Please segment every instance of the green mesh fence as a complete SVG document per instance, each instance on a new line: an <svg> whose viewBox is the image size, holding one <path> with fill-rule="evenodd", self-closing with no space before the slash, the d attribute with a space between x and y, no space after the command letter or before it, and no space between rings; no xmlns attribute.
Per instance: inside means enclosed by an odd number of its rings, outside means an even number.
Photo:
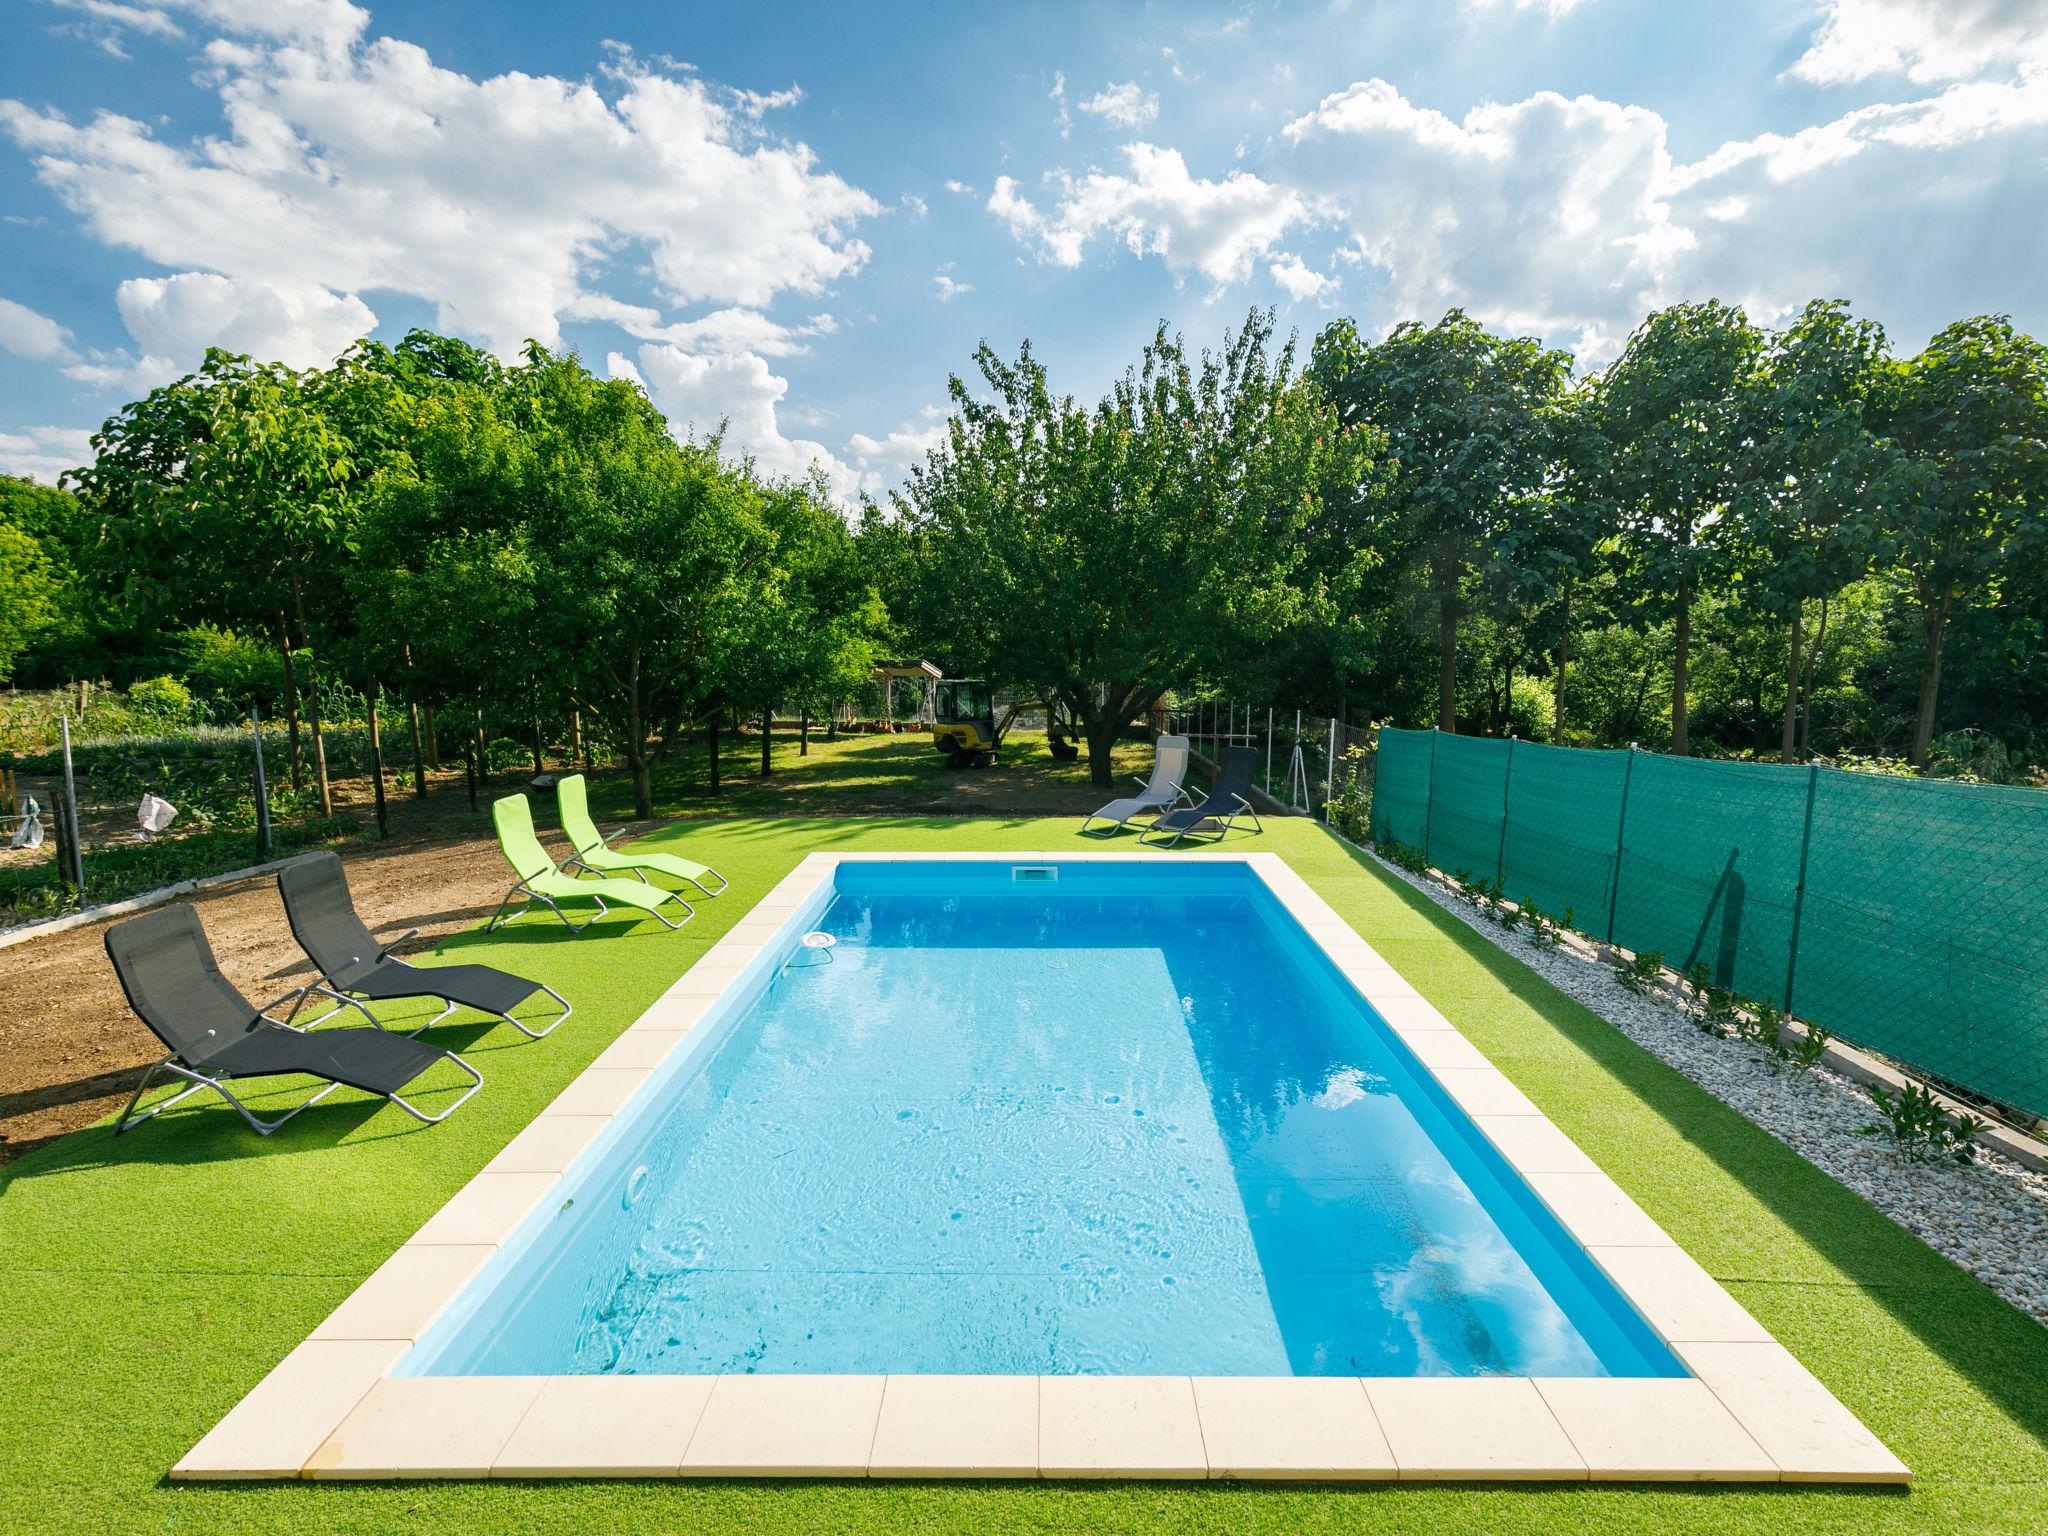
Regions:
<svg viewBox="0 0 2048 1536"><path fill-rule="evenodd" d="M2048 1116L2048 793L1757 764L1741 764L1382 729L1372 815L1374 836L1422 848L1436 867L1502 881L1505 894L1633 951L1659 950L1677 970L1705 961L1721 986L1786 1007L1847 1039L2004 1104Z"/></svg>

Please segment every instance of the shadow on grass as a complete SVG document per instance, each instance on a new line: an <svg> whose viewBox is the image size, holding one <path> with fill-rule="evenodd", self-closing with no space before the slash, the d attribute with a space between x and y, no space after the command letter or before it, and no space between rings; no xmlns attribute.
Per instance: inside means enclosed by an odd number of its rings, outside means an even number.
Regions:
<svg viewBox="0 0 2048 1536"><path fill-rule="evenodd" d="M360 1134L363 1123L386 1107L384 1098L343 1087L266 1136L258 1133L220 1095L205 1090L116 1137L109 1121L41 1140L0 1167L0 1202L17 1180L132 1163L178 1166L237 1161L258 1155L289 1155L332 1148L346 1138L360 1143L436 1129L402 1114L392 1116L389 1128L372 1135ZM474 1062L537 1043L492 1016L469 1012L419 1033L419 1038ZM272 1119L319 1092L327 1080L298 1075L229 1080L234 1092L259 1118ZM431 1114L469 1089L470 1081L457 1069L444 1062L431 1066L419 1082L402 1090L409 1101ZM372 1005L383 1024L394 1034L409 1033L439 1011L440 1003L405 1000L403 1006ZM149 1068L141 1067L84 1080L97 1091L79 1097L118 1092L126 1099ZM140 1113L173 1097L191 1084L160 1079L137 1108ZM317 1034L373 1028L351 1009L338 1021L318 1027Z"/></svg>
<svg viewBox="0 0 2048 1536"><path fill-rule="evenodd" d="M1350 861L1484 970L1693 1147L1708 1158L2036 1440L2048 1446L2048 1331L1827 1174L1713 1096L1359 851L1339 843Z"/></svg>

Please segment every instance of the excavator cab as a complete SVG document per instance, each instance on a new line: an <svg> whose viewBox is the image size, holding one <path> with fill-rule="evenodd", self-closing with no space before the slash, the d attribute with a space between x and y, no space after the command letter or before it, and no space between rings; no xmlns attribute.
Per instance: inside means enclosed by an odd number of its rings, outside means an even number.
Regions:
<svg viewBox="0 0 2048 1536"><path fill-rule="evenodd" d="M997 762L997 740L992 691L986 680L950 679L939 682L935 689L933 740L934 748L946 756L949 768L987 767Z"/></svg>

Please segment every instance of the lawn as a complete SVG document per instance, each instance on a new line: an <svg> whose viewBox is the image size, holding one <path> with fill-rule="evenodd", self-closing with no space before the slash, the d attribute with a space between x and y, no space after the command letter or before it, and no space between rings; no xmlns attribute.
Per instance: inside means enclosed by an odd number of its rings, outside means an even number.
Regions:
<svg viewBox="0 0 2048 1536"><path fill-rule="evenodd" d="M2041 1532L2048 1526L2048 1333L1849 1193L1315 826L1277 819L1231 843L1280 852L1898 1453L1919 1475L1912 1491L1387 1486L1356 1490L1247 1486L634 1483L172 1486L163 1471L808 850L1080 848L1073 817L808 816L773 813L682 823L656 831L731 875L734 889L679 934L615 919L579 940L533 919L495 935L461 934L442 951L537 974L578 1003L576 1017L545 1042L460 1024L436 1032L484 1070L487 1089L443 1126L422 1129L395 1110L339 1093L264 1142L223 1106L180 1110L118 1142L89 1129L0 1169L0 1529L52 1531L985 1531L994 1529L1669 1532Z"/></svg>

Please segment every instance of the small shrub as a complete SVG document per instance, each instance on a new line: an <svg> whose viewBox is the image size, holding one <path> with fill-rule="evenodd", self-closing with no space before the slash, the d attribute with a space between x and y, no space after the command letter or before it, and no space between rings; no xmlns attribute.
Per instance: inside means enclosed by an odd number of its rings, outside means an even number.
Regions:
<svg viewBox="0 0 2048 1536"><path fill-rule="evenodd" d="M1633 959L1613 967L1613 975L1624 988L1638 995L1647 995L1660 979L1664 957L1662 951L1653 950L1636 954Z"/></svg>
<svg viewBox="0 0 2048 1536"><path fill-rule="evenodd" d="M1833 1038L1831 1033L1817 1024L1809 1022L1802 1037L1788 1045L1774 1026L1772 1052L1773 1064L1803 1072L1812 1070L1823 1058Z"/></svg>
<svg viewBox="0 0 2048 1536"><path fill-rule="evenodd" d="M1887 1136L1901 1153L1913 1161L1950 1160L1963 1165L1974 1163L1977 1153L1975 1139L1985 1124L1971 1114L1950 1115L1927 1087L1910 1081L1895 1094L1874 1083L1868 1087L1869 1096L1883 1117L1882 1122L1858 1127L1858 1134Z"/></svg>
<svg viewBox="0 0 2048 1536"><path fill-rule="evenodd" d="M1425 874L1429 867L1427 857L1420 851L1391 838L1386 838L1378 841L1377 848L1380 854L1397 867L1408 873L1420 875Z"/></svg>
<svg viewBox="0 0 2048 1536"><path fill-rule="evenodd" d="M1538 949L1547 952L1555 951L1561 946L1564 929L1568 927L1573 912L1569 908L1561 921L1552 919L1525 896L1518 905L1528 932L1529 941Z"/></svg>
<svg viewBox="0 0 2048 1536"><path fill-rule="evenodd" d="M137 680L127 689L126 704L132 712L166 723L184 723L194 719L196 712L193 696L184 683L169 675Z"/></svg>
<svg viewBox="0 0 2048 1536"><path fill-rule="evenodd" d="M1716 1039L1750 1038L1753 1021L1742 1012L1732 991L1713 982L1711 968L1703 961L1686 968L1683 978L1691 997L1691 1015L1700 1031Z"/></svg>

